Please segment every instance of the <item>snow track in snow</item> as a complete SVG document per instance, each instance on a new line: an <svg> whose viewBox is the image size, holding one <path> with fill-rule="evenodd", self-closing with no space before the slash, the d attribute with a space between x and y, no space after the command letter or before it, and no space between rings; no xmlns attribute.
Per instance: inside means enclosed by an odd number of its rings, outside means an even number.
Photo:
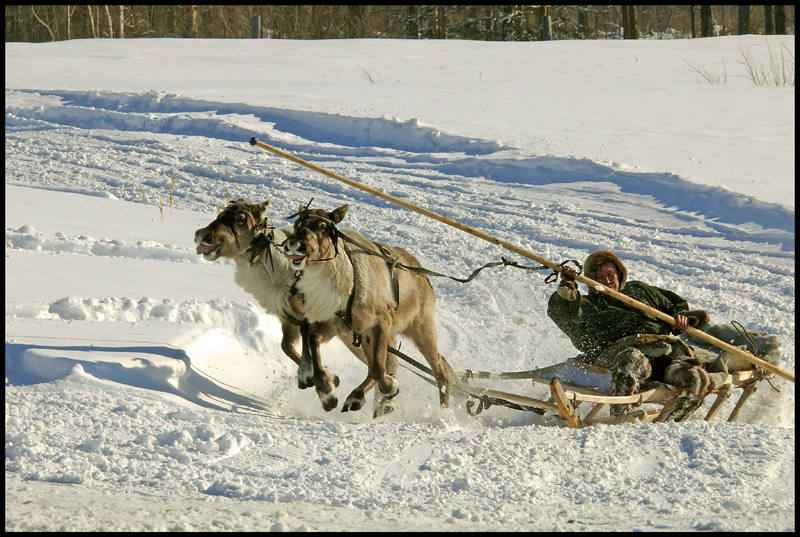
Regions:
<svg viewBox="0 0 800 537"><path fill-rule="evenodd" d="M240 184L242 188L262 183L270 171L285 170L292 175L302 172L294 165L268 158L245 144L254 135L303 158L360 180L372 174L388 175L391 180L410 187L433 187L446 180L449 190L463 191L468 198L476 190L467 185L488 183L508 186L505 195L518 198L517 189L547 188L549 184L574 193L580 209L593 204L592 183L608 182L620 189L620 203L654 204L662 214L667 207L691 229L737 241L777 243L794 249L794 211L715 187L696 185L674 175L630 172L617 165L580 159L525 154L502 144L448 135L414 121L401 122L385 118L362 118L207 101L156 92L143 94L67 91L6 91L6 152L17 150L29 134L54 128L66 137L91 130L93 143L107 145L105 152L88 151L77 159L70 175L79 180L86 173L108 168L107 157L139 168L142 184L155 188L166 187L165 169L203 179ZM183 154L179 147L184 137L202 137L207 145L225 155L211 162L198 160L199 155ZM108 182L110 192L127 200L141 199L140 190L121 177ZM50 158L56 153L63 158L56 140L55 147L25 148L27 152ZM192 209L203 197L191 192L183 194ZM457 200L465 206L483 206L482 200ZM143 134L151 140L131 140L129 134ZM597 215L603 222L616 220L616 215ZM41 94L43 101L32 100L40 106L31 106L31 98ZM462 182L463 189L452 186Z"/></svg>
<svg viewBox="0 0 800 537"><path fill-rule="evenodd" d="M262 353L264 344L221 317L242 319L235 308L209 317L207 307L190 301L191 289L204 281L225 281L217 296L244 302L250 299L229 280L232 267L224 259L208 265L194 253L192 230L208 223L229 195L255 201L274 199L269 212L277 223L313 196L315 206L330 208L350 202L347 225L377 240L403 246L417 255L426 268L460 276L508 252L249 146L252 135L322 166L509 241L552 260L579 259L597 248L613 248L626 262L633 277L676 290L695 307L709 309L715 322L734 320L784 336L793 362L791 308L794 298L794 212L719 189L689 183L671 174L635 173L617 165L563 157L529 155L498 143L448 135L414 121L354 117L208 101L157 92L131 93L29 90L6 92L6 152L16 165L7 172L7 185L30 185L104 197L87 210L98 211L98 232L94 237L69 229L45 229L26 219L5 230L11 266L24 264L25 255L76 256L68 263L105 262L110 271L126 258L141 264L134 268L176 280L172 301L137 292L135 280L122 293L51 295L8 305L6 313L28 318L142 323L157 318L171 322L203 322L222 327L245 347ZM548 365L572 355L570 346L543 315L551 288L542 284L539 274L507 268L486 271L468 287L442 278L434 281L440 304L437 312L442 351L455 367L512 370ZM104 237L102 219L115 217L115 199L149 204L130 216L130 234ZM162 239L161 225L182 229L176 240ZM272 357L286 371L289 362L278 350ZM198 268L198 272L175 272L176 263ZM467 325L473 337L452 337ZM275 351L278 333L266 345Z"/></svg>

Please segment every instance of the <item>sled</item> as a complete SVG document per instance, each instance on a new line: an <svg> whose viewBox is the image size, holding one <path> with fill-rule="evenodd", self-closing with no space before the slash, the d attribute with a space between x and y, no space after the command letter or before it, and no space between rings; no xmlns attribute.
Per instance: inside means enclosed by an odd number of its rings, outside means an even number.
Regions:
<svg viewBox="0 0 800 537"><path fill-rule="evenodd" d="M699 397L689 397L679 394L671 385L655 381L643 381L639 393L627 396L611 396L611 373L606 369L574 359L569 359L558 364L529 371L509 372L490 372L467 370L454 370L451 379L451 389L454 396L468 399L465 406L469 414L476 415L494 405L505 406L512 409L535 412L548 420L555 420L558 425L574 428L580 428L601 423L606 424L664 422L669 418L677 405L689 399L699 408L707 397L716 396L703 420L709 421L715 418L723 405L733 394L735 389L742 388L742 393L726 421L735 422L746 403L757 389L762 380L772 378L774 374L755 369L729 373L725 382L707 395ZM533 385L541 384L549 387L550 397L546 400L480 386L473 383L476 379L499 380L530 379ZM633 403L639 408L625 415L597 418L605 405ZM390 347L389 351L424 372L432 374L427 367L397 350ZM416 373L428 382L434 382Z"/></svg>

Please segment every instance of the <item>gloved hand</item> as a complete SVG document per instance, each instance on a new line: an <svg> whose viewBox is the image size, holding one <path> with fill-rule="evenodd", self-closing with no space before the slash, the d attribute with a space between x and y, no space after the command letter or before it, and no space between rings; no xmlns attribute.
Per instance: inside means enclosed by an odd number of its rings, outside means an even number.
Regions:
<svg viewBox="0 0 800 537"><path fill-rule="evenodd" d="M565 265L562 268L560 272L561 282L575 283L578 273L573 269Z"/></svg>

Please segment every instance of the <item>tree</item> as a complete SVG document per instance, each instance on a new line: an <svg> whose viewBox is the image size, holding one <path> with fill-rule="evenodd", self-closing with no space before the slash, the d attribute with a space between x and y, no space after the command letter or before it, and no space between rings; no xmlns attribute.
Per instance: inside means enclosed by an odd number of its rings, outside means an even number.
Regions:
<svg viewBox="0 0 800 537"><path fill-rule="evenodd" d="M585 6L578 6L577 31L577 37L580 39L588 39L590 34L589 27L589 20L588 11L582 8Z"/></svg>
<svg viewBox="0 0 800 537"><path fill-rule="evenodd" d="M712 28L711 5L700 5L700 13L701 35L703 37L711 37L713 34Z"/></svg>
<svg viewBox="0 0 800 537"><path fill-rule="evenodd" d="M775 5L775 26L776 34L782 35L786 35L786 21L785 6L781 5Z"/></svg>
<svg viewBox="0 0 800 537"><path fill-rule="evenodd" d="M637 19L636 14L636 7L632 5L622 5L621 7L623 35L624 39L637 39L638 37Z"/></svg>
<svg viewBox="0 0 800 537"><path fill-rule="evenodd" d="M765 27L765 35L775 35L775 28L773 14L773 7L775 6L769 5L764 5Z"/></svg>
<svg viewBox="0 0 800 537"><path fill-rule="evenodd" d="M738 5L738 35L744 35L750 33L750 5Z"/></svg>

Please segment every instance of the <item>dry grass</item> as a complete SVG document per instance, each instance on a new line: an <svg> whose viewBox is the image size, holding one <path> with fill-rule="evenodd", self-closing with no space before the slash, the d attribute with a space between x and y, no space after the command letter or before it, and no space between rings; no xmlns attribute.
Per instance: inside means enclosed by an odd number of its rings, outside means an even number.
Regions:
<svg viewBox="0 0 800 537"><path fill-rule="evenodd" d="M178 208L177 202L174 198L174 194L177 184L177 176L175 171L168 185L167 203L170 210L170 215L173 207ZM159 209L162 221L164 218L164 203L160 194L158 196L158 202L152 204ZM144 205L148 205L150 204L143 185L140 185L140 189Z"/></svg>
<svg viewBox="0 0 800 537"><path fill-rule="evenodd" d="M362 78L363 78L369 82L375 84L376 82L366 68L363 67L359 65L360 66L358 66L362 73ZM375 74L377 74L379 78L381 83L382 83L382 77L379 72Z"/></svg>
<svg viewBox="0 0 800 537"><path fill-rule="evenodd" d="M795 86L795 60L794 53L781 41L779 47L771 46L767 41L768 60L766 64L757 61L748 47L738 47L742 59L736 61L745 67L747 79L758 86ZM684 59L688 67L684 67L692 79L699 83L704 80L711 84L726 84L728 80L728 74L727 67L723 58L723 71L719 73L712 69L701 66L697 66Z"/></svg>
<svg viewBox="0 0 800 537"><path fill-rule="evenodd" d="M718 73L710 69L693 65L685 59L684 60L689 67L683 67L689 72L689 76L698 83L702 83L703 79L712 84L726 84L728 79L728 74L726 65L723 58L723 69L722 73Z"/></svg>
<svg viewBox="0 0 800 537"><path fill-rule="evenodd" d="M743 49L740 44L739 49L743 59L738 62L743 64L747 72L747 77L755 84L761 86L795 86L795 59L794 54L784 43L780 41L779 53L775 51L775 47L767 45L769 60L766 66L762 63L756 62L748 47Z"/></svg>

